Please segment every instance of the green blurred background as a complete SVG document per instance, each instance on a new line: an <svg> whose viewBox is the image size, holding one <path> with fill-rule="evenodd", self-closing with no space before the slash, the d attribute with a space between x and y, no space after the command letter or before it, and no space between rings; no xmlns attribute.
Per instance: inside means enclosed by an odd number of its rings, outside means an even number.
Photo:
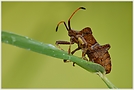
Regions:
<svg viewBox="0 0 134 90"><path fill-rule="evenodd" d="M111 73L107 75L108 79L116 86L119 88L132 88L132 2L2 2L2 30L7 31L13 32L20 35L27 36L34 39L42 42L49 43L55 45L56 40L69 40L68 34L63 25L60 25L58 32L55 32L56 25L59 21L63 20L67 21L67 20L74 10L81 6L86 7L86 10L81 10L77 12L71 20L71 24L72 28L76 30L80 30L87 26L92 27L93 34L96 39L101 45L109 43L111 46L109 53L111 54L112 68ZM2 88L108 88L104 83L96 74L90 73L78 66L73 67L71 63L65 63L60 59L55 58L40 54L20 48L10 45L2 43ZM79 51L74 55L81 57L81 51ZM62 46L62 48L67 51L68 47L67 45ZM76 45L73 45L73 49L75 49Z"/></svg>

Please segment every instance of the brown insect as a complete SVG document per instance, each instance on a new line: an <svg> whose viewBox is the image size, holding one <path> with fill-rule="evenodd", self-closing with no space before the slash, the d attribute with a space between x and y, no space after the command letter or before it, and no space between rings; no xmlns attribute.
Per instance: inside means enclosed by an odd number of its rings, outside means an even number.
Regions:
<svg viewBox="0 0 134 90"><path fill-rule="evenodd" d="M68 27L65 21L63 21L59 22L56 28L56 32L58 29L58 27L61 23L65 23L64 24L68 32L69 37L70 35L70 39L69 43L68 41L56 41L56 45L62 50L64 50L58 45L61 44L67 44L69 45L68 54L72 54L73 55L76 51L81 50L82 50L82 57L83 59L88 61L90 60L91 61L95 63L97 63L101 65L105 68L106 72L106 74L110 73L111 69L111 59L109 54L108 51L110 49L110 45L109 44L103 45L101 45L97 42L92 34L92 31L90 27L87 27L83 29L80 31L76 31L71 29L70 22L70 21L72 17L77 11L81 9L86 9L83 7L79 7L79 8L75 10L68 20ZM71 52L71 45L73 44L75 43L79 46L76 49ZM86 58L86 54L89 58L89 60ZM64 62L68 62L68 60L64 60ZM73 62L73 67L75 63L76 62Z"/></svg>

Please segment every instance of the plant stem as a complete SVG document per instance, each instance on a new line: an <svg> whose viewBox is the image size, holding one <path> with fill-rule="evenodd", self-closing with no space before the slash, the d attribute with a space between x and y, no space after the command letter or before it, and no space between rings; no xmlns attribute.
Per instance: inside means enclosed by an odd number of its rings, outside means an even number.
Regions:
<svg viewBox="0 0 134 90"><path fill-rule="evenodd" d="M106 75L101 73L102 72L97 72L97 76L98 74L99 76L105 83L110 89L117 89L117 87L112 84L107 78Z"/></svg>

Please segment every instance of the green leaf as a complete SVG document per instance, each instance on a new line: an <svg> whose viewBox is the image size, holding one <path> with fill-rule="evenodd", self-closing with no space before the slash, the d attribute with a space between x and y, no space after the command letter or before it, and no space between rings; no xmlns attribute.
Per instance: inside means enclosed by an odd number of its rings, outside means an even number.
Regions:
<svg viewBox="0 0 134 90"><path fill-rule="evenodd" d="M19 47L24 48L28 50L29 50L43 54L54 57L59 58L63 60L64 59L69 60L76 63L78 65L91 72L99 72L99 71L103 73L105 73L105 69L100 65L92 62L89 62L78 57L72 55L68 55L68 53L64 51L58 49L54 46L50 44L46 44L42 42L37 41L27 37L22 36L7 32L3 31L2 32L2 42L9 44L11 44Z"/></svg>
<svg viewBox="0 0 134 90"><path fill-rule="evenodd" d="M76 63L78 65L88 71L93 73L97 73L101 72L102 73L97 75L105 75L105 71L104 67L101 66L101 65L91 62L84 60L78 57L72 55L68 55L68 53L57 48L51 44L48 44L34 40L28 37L23 36L19 35L9 32L2 31L2 42L16 46L32 51L43 54L54 57L59 58L62 60L64 59L69 60ZM106 81L105 83L110 87L109 84L108 85ZM114 88L113 86L112 88ZM105 79L104 80L105 82Z"/></svg>

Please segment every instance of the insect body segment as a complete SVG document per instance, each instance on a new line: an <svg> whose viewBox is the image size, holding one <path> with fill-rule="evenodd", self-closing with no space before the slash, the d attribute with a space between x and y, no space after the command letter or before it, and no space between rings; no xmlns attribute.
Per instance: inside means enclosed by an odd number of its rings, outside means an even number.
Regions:
<svg viewBox="0 0 134 90"><path fill-rule="evenodd" d="M103 45L101 45L97 42L92 34L92 31L90 27L87 27L83 29L80 31L76 31L71 29L70 21L72 17L77 11L81 9L86 9L83 7L79 7L81 8L76 9L73 13L68 20L68 27L65 21L63 21L59 22L56 28L56 31L58 31L58 26L62 23L64 24L68 32L69 37L70 35L70 39L69 43L68 41L56 41L56 45L62 50L64 50L58 45L61 44L67 44L69 45L68 54L72 54L73 55L76 51L81 50L82 50L82 57L84 60L91 61L95 63L97 63L101 65L105 68L106 72L106 74L110 73L111 69L111 61L110 54L108 52L109 48L110 50L110 46L109 44ZM75 42L78 46L75 50L71 51L71 45L74 44ZM68 60L64 60L64 62L68 62ZM87 55L89 59L86 58L86 54ZM75 63L76 62L73 62L73 67Z"/></svg>
<svg viewBox="0 0 134 90"><path fill-rule="evenodd" d="M105 68L106 72L107 73L105 74L110 73L111 69L111 62L110 58L111 59L109 54L108 51L109 47L110 49L110 45L108 44L100 46L99 43L96 48L92 49L92 51L87 51L86 53L91 61L97 63L101 65Z"/></svg>

